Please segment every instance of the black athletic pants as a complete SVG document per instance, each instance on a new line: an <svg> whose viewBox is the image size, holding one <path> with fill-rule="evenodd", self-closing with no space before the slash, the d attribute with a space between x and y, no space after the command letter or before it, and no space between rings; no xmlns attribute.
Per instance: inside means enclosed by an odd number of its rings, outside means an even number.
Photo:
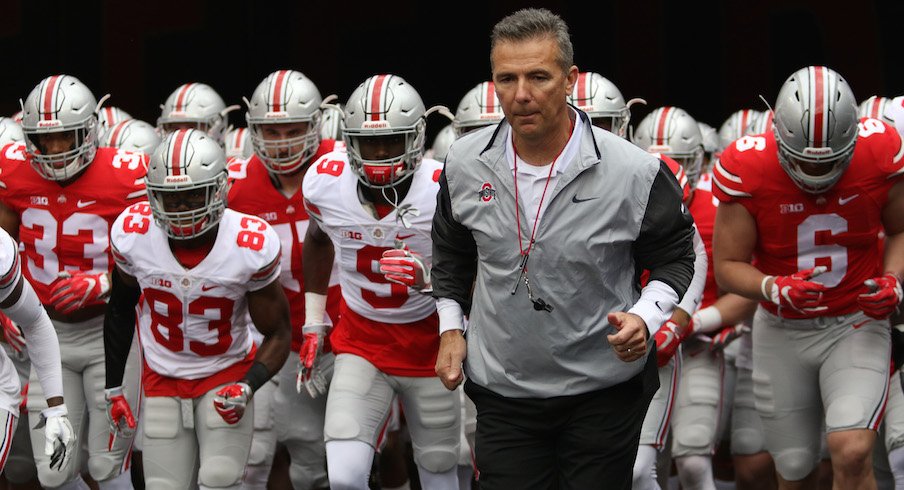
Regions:
<svg viewBox="0 0 904 490"><path fill-rule="evenodd" d="M476 460L481 490L544 489L556 490L577 489L630 489L642 424L650 402L659 385L654 346L642 372L625 382L602 390L584 394L543 399L505 398L468 380L465 385L465 391L477 407Z"/></svg>

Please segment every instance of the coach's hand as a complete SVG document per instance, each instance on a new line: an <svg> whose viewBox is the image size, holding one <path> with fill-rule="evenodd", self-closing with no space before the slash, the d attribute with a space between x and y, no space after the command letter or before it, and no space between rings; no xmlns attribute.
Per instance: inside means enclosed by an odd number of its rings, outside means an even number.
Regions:
<svg viewBox="0 0 904 490"><path fill-rule="evenodd" d="M454 390L463 382L464 378L462 367L462 363L466 357L467 351L466 342L462 330L455 329L444 332L441 336L435 371L441 381L447 389Z"/></svg>
<svg viewBox="0 0 904 490"><path fill-rule="evenodd" d="M620 312L610 312L608 315L608 322L618 330L617 334L607 336L608 341L619 358L625 362L632 362L642 358L646 355L647 326L642 318L632 313Z"/></svg>

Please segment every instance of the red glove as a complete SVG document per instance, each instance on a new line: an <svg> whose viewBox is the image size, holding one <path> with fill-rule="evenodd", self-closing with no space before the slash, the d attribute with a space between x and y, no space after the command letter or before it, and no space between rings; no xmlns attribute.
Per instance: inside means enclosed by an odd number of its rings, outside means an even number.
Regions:
<svg viewBox="0 0 904 490"><path fill-rule="evenodd" d="M213 402L215 409L227 424L233 425L239 422L243 416L246 408L247 403L251 397L251 389L249 385L242 382L225 386L218 391Z"/></svg>
<svg viewBox="0 0 904 490"><path fill-rule="evenodd" d="M382 257L379 262L380 266L380 273L384 275L387 280L410 287L419 291L429 290L431 286L430 273L430 269L425 263L421 256L406 249L390 249L383 252Z"/></svg>
<svg viewBox="0 0 904 490"><path fill-rule="evenodd" d="M321 323L308 324L303 327L304 342L300 351L299 366L296 381L296 390L300 394L303 386L312 398L326 393L328 389L328 383L319 365L323 347L324 337L329 325Z"/></svg>
<svg viewBox="0 0 904 490"><path fill-rule="evenodd" d="M780 307L791 308L797 311L809 313L826 310L828 306L820 306L822 299L823 293L827 288L823 285L809 280L825 272L827 268L822 266L812 268L797 272L789 276L775 276L771 292L771 301Z"/></svg>
<svg viewBox="0 0 904 490"><path fill-rule="evenodd" d="M718 332L711 340L709 349L713 352L724 350L729 344L746 333L750 331L750 328L743 324L739 324L734 326L725 327Z"/></svg>
<svg viewBox="0 0 904 490"><path fill-rule="evenodd" d="M50 292L51 296L49 300L54 309L65 314L69 314L86 306L100 303L110 293L110 279L107 273L96 274L78 271L64 272L59 273L59 279L54 282Z"/></svg>
<svg viewBox="0 0 904 490"><path fill-rule="evenodd" d="M657 363L658 367L662 367L668 364L669 360L673 357L682 341L684 340L685 336L678 333L683 329L671 319L665 322L654 335L654 339L657 347Z"/></svg>
<svg viewBox="0 0 904 490"><path fill-rule="evenodd" d="M104 390L107 404L107 411L108 421L110 425L110 435L108 443L108 450L112 450L114 444L117 438L121 437L125 438L129 438L133 436L136 428L136 422L129 404L124 395L122 387L117 387Z"/></svg>
<svg viewBox="0 0 904 490"><path fill-rule="evenodd" d="M23 353L26 347L25 339L23 333L20 328L5 315L0 312L0 325L2 325L4 339L9 346L17 353Z"/></svg>
<svg viewBox="0 0 904 490"><path fill-rule="evenodd" d="M865 281L864 285L868 288L867 292L859 295L857 300L860 308L867 316L877 319L886 319L896 310L904 295L901 284L897 276L892 273L887 273L883 276L877 277Z"/></svg>

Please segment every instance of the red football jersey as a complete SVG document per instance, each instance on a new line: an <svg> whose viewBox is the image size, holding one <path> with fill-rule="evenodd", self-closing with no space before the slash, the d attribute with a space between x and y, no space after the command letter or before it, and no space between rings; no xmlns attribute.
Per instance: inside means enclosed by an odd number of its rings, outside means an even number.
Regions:
<svg viewBox="0 0 904 490"><path fill-rule="evenodd" d="M34 288L41 302L48 306L51 287L62 271L89 271L94 273L109 272L113 264L110 253L109 233L112 223L126 207L146 198L144 179L148 163L146 155L106 147L98 148L93 161L80 176L66 186L40 176L28 161L23 144L13 143L0 150L0 200L20 217L19 240L23 248L25 266L23 272Z"/></svg>
<svg viewBox="0 0 904 490"><path fill-rule="evenodd" d="M256 155L244 160L231 158L229 168L232 182L227 201L229 207L240 212L257 216L267 221L279 235L282 247L282 272L279 280L290 303L293 332L292 337L292 350L298 353L303 342L302 328L305 318L304 286L302 270L302 256L303 242L307 229L309 217L304 207L302 192L300 188L292 197L287 197L275 187L265 166ZM340 293L337 274L333 274L328 294L327 311L334 325L338 322ZM323 155L334 150L335 140L323 140L311 161L316 161ZM328 344L324 349L329 350Z"/></svg>
<svg viewBox="0 0 904 490"><path fill-rule="evenodd" d="M758 267L764 274L785 275L822 265L828 267L829 271L813 279L828 287L822 302L828 309L815 314L783 309L780 315L790 318L843 315L857 310L856 296L866 291L862 282L883 273L883 263L876 240L883 226L881 216L890 189L904 173L904 148L896 131L881 121L865 118L860 121L859 135L851 162L841 179L829 190L820 194L810 194L801 190L784 171L778 160L777 145L772 133L741 138L726 149L714 171L714 194L720 201L741 203L755 219L757 228L757 242L753 253ZM775 314L779 308L770 302L761 302L764 307Z"/></svg>
<svg viewBox="0 0 904 490"><path fill-rule="evenodd" d="M705 246L708 262L706 281L700 307L703 308L711 305L719 298L719 292L714 273L712 249L715 217L719 201L713 194L711 190L712 177L708 173L700 176L698 185L694 192L692 200L688 207L689 211L694 219L697 229Z"/></svg>

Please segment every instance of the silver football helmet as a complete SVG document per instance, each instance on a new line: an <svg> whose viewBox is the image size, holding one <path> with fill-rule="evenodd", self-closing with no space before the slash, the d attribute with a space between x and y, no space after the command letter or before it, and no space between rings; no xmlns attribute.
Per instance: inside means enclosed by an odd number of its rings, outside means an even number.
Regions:
<svg viewBox="0 0 904 490"><path fill-rule="evenodd" d="M166 101L161 107L161 114L157 121L157 126L164 134L179 129L191 128L198 129L205 132L217 141L222 142L223 133L227 126L227 114L238 106L226 107L222 98L214 89L204 83L187 83L180 86L167 97Z"/></svg>
<svg viewBox="0 0 904 490"><path fill-rule="evenodd" d="M424 152L426 119L428 113L418 92L402 78L396 75L383 74L370 77L357 87L346 103L343 132L351 168L363 184L375 188L391 187L412 176L421 161ZM362 153L362 145L378 142L383 143L378 145L380 154L365 158ZM400 151L396 154L390 154L387 147L399 145Z"/></svg>
<svg viewBox="0 0 904 490"><path fill-rule="evenodd" d="M22 104L23 115L22 126L26 144L26 150L37 173L50 180L61 181L74 177L93 161L98 143L97 100L89 89L75 77L67 75L55 75L44 79L34 88Z"/></svg>
<svg viewBox="0 0 904 490"><path fill-rule="evenodd" d="M151 155L154 151L160 142L160 136L154 127L147 122L135 119L127 119L114 125L101 137L100 146L120 148L125 150L141 152Z"/></svg>
<svg viewBox="0 0 904 490"><path fill-rule="evenodd" d="M314 83L300 72L291 70L280 70L270 74L258 85L250 99L245 100L248 109L246 117L254 151L271 173L287 174L299 171L315 154L321 142L320 128L322 96ZM287 123L304 123L290 134L275 134L267 136L268 125L281 124Z"/></svg>
<svg viewBox="0 0 904 490"><path fill-rule="evenodd" d="M859 117L863 118L867 117L880 120L894 127L894 119L891 113L891 99L884 97L874 95L869 98L860 104L859 109Z"/></svg>
<svg viewBox="0 0 904 490"><path fill-rule="evenodd" d="M746 135L751 134L752 127L755 126L757 121L762 114L758 111L751 109L743 109L735 112L730 115L721 126L719 130L719 137L721 149L725 149L732 143L738 139Z"/></svg>
<svg viewBox="0 0 904 490"><path fill-rule="evenodd" d="M9 117L0 117L0 149L11 143L24 141L24 134L21 125L13 119Z"/></svg>
<svg viewBox="0 0 904 490"><path fill-rule="evenodd" d="M697 121L698 128L701 133L704 152L711 154L719 151L719 139L717 131L712 127L705 123Z"/></svg>
<svg viewBox="0 0 904 490"><path fill-rule="evenodd" d="M322 109L321 130L321 139L332 139L340 142L343 138L342 131L344 124L343 118L344 108L344 104L325 104Z"/></svg>
<svg viewBox="0 0 904 490"><path fill-rule="evenodd" d="M704 149L702 135L696 121L685 110L671 106L664 106L656 109L641 120L633 134L634 144L651 153L660 153L672 158L684 167L688 180L690 188L694 190L701 171Z"/></svg>
<svg viewBox="0 0 904 490"><path fill-rule="evenodd" d="M253 155L253 151L250 133L246 128L240 127L238 128L232 128L227 131L224 137L225 148L225 152L227 159L232 158L248 158Z"/></svg>
<svg viewBox="0 0 904 490"><path fill-rule="evenodd" d="M754 135L767 133L773 131L773 125L774 113L771 109L761 113L760 115L753 124L751 124L747 132L748 135Z"/></svg>
<svg viewBox="0 0 904 490"><path fill-rule="evenodd" d="M98 113L99 129L99 133L102 135L110 129L110 128L118 123L133 118L128 113L118 107L108 106L100 109Z"/></svg>
<svg viewBox="0 0 904 490"><path fill-rule="evenodd" d="M461 100L455 113L452 125L458 137L472 130L495 124L505 117L495 91L494 82L488 81L480 83L467 92Z"/></svg>
<svg viewBox="0 0 904 490"><path fill-rule="evenodd" d="M636 98L626 102L621 92L613 83L598 73L592 72L581 72L569 98L570 103L588 114L594 124L610 131L624 138L630 121L630 106L637 102L647 104L643 99Z"/></svg>
<svg viewBox="0 0 904 490"><path fill-rule="evenodd" d="M808 66L797 71L789 77L781 88L774 109L773 130L778 147L779 161L786 172L799 187L808 193L820 193L829 189L842 177L852 158L858 134L859 119L856 102L852 91L843 77L833 70L823 66Z"/></svg>
<svg viewBox="0 0 904 490"><path fill-rule="evenodd" d="M449 149L456 138L456 132L451 124L442 128L436 136L430 150L431 153L430 158L440 161L445 161Z"/></svg>
<svg viewBox="0 0 904 490"><path fill-rule="evenodd" d="M222 217L226 205L227 185L227 174L225 153L220 144L203 131L192 129L182 129L167 134L151 157L146 178L146 183L149 201L155 221L170 238L177 239L187 239L199 236L216 226Z"/></svg>

